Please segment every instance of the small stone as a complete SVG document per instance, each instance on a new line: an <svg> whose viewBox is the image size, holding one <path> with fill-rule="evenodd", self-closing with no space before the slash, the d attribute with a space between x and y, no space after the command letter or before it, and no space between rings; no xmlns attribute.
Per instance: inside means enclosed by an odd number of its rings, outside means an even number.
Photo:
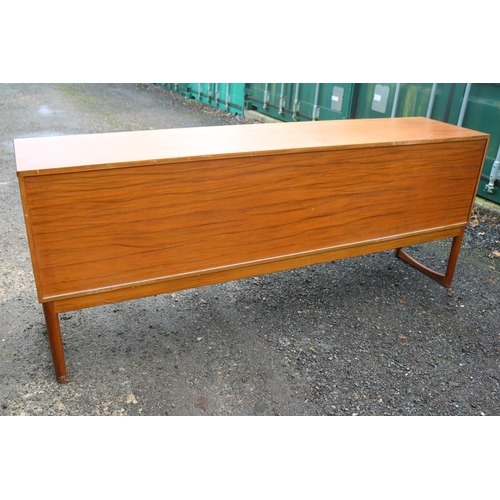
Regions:
<svg viewBox="0 0 500 500"><path fill-rule="evenodd" d="M133 394L129 394L126 399L126 403L129 404L137 404L137 401L134 395Z"/></svg>
<svg viewBox="0 0 500 500"><path fill-rule="evenodd" d="M204 411L206 411L208 404L207 398L205 396L201 396L196 400L195 405L196 407L200 408Z"/></svg>

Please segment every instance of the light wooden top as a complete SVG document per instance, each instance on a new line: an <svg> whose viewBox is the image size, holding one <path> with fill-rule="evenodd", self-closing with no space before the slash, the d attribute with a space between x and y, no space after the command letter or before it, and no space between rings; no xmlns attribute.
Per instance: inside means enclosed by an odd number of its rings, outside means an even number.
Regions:
<svg viewBox="0 0 500 500"><path fill-rule="evenodd" d="M72 170L88 170L139 165L163 164L214 158L252 156L311 150L327 150L436 142L487 139L487 134L420 117L405 118L386 118L255 124L141 131L14 139L18 175L49 174L64 168Z"/></svg>

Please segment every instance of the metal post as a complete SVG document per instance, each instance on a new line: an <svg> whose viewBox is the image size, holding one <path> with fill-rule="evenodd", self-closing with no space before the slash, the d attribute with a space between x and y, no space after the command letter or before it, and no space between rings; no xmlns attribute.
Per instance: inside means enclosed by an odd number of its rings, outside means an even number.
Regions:
<svg viewBox="0 0 500 500"><path fill-rule="evenodd" d="M263 108L266 110L267 110L269 99L270 95L269 97L268 85L270 85L267 83L265 84Z"/></svg>
<svg viewBox="0 0 500 500"><path fill-rule="evenodd" d="M230 103L230 83L226 83L226 111L229 111Z"/></svg>
<svg viewBox="0 0 500 500"><path fill-rule="evenodd" d="M432 111L435 97L437 85L436 83L433 83L432 86L431 94L426 117L429 118L431 118Z"/></svg>
<svg viewBox="0 0 500 500"><path fill-rule="evenodd" d="M279 104L279 114L282 115L283 115L285 104L284 88L285 84L283 82L281 85L280 99Z"/></svg>
<svg viewBox="0 0 500 500"><path fill-rule="evenodd" d="M298 120L298 114L300 107L300 103L298 99L299 95L299 88L300 84L298 83L296 83L295 100L294 99L293 111L293 120Z"/></svg>
<svg viewBox="0 0 500 500"><path fill-rule="evenodd" d="M396 110L398 102L399 97L400 83L396 84L396 91L394 99L392 111L391 116L391 118L394 118L396 115Z"/></svg>
<svg viewBox="0 0 500 500"><path fill-rule="evenodd" d="M457 124L458 126L462 126L462 123L464 118L469 96L471 85L469 82L466 86L466 88L462 104L459 118Z"/></svg>
<svg viewBox="0 0 500 500"><path fill-rule="evenodd" d="M317 82L316 87L315 98L313 110L312 119L313 121L318 119L319 115L319 108L317 104L318 103L319 93L319 88L320 84L318 83Z"/></svg>

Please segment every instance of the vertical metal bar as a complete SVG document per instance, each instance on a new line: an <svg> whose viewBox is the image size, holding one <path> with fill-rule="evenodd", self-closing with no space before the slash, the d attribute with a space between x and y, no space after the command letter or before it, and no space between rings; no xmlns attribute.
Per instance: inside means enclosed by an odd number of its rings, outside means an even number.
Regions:
<svg viewBox="0 0 500 500"><path fill-rule="evenodd" d="M456 88L456 84L452 83L449 91L447 104L443 121L448 123L449 121L449 117L451 110L454 95Z"/></svg>
<svg viewBox="0 0 500 500"><path fill-rule="evenodd" d="M319 88L320 84L318 82L316 85L315 97L313 109L312 118L313 121L318 119L319 115L319 109L317 103L318 103L319 93Z"/></svg>
<svg viewBox="0 0 500 500"><path fill-rule="evenodd" d="M471 85L469 82L466 86L466 87L463 100L459 117L457 124L458 126L462 126L463 121L468 101Z"/></svg>
<svg viewBox="0 0 500 500"><path fill-rule="evenodd" d="M391 118L394 118L396 116L396 112L399 96L400 86L399 82L397 85L396 83L396 89L395 94L392 111L391 116Z"/></svg>
<svg viewBox="0 0 500 500"><path fill-rule="evenodd" d="M433 82L432 86L429 104L428 107L426 118L431 118L434 102L436 92L437 84Z"/></svg>
<svg viewBox="0 0 500 500"><path fill-rule="evenodd" d="M267 110L269 99L268 83L266 83L265 86L263 103L263 107L266 111Z"/></svg>
<svg viewBox="0 0 500 500"><path fill-rule="evenodd" d="M279 104L279 114L282 115L283 115L285 104L284 88L285 84L283 82L281 85L280 97Z"/></svg>
<svg viewBox="0 0 500 500"><path fill-rule="evenodd" d="M296 87L294 103L293 108L293 120L295 120L295 122L298 118L298 113L300 108L300 104L298 99L299 97L299 91L300 83L296 83Z"/></svg>
<svg viewBox="0 0 500 500"><path fill-rule="evenodd" d="M226 83L226 110L229 111L230 103L230 83Z"/></svg>

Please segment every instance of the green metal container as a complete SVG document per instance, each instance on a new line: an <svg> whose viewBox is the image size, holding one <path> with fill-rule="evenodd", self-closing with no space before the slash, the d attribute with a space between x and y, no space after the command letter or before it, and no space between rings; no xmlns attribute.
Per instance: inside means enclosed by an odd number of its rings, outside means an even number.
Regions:
<svg viewBox="0 0 500 500"><path fill-rule="evenodd" d="M463 119L462 126L491 134L491 136L488 149L477 194L479 196L494 202L500 204L500 167L497 171L495 178L490 180L490 176L494 167L495 162L500 163L500 84L496 83L483 83L479 84L471 84L467 98Z"/></svg>
<svg viewBox="0 0 500 500"><path fill-rule="evenodd" d="M356 84L353 109L350 118L369 118L392 117L423 116L450 123L456 123L458 119L466 84L454 84L444 83L440 84L412 83L401 84L389 83L367 83L365 84Z"/></svg>
<svg viewBox="0 0 500 500"><path fill-rule="evenodd" d="M224 110L230 113L243 116L245 108L245 83L160 83L158 85L180 94L189 99L193 99L218 109Z"/></svg>
<svg viewBox="0 0 500 500"><path fill-rule="evenodd" d="M180 94L188 98L190 98L190 94L189 85L188 83L158 83L155 85L157 85L166 89Z"/></svg>
<svg viewBox="0 0 500 500"><path fill-rule="evenodd" d="M282 121L303 121L344 119L348 118L351 112L353 84L337 83L246 83L246 109L254 110Z"/></svg>

